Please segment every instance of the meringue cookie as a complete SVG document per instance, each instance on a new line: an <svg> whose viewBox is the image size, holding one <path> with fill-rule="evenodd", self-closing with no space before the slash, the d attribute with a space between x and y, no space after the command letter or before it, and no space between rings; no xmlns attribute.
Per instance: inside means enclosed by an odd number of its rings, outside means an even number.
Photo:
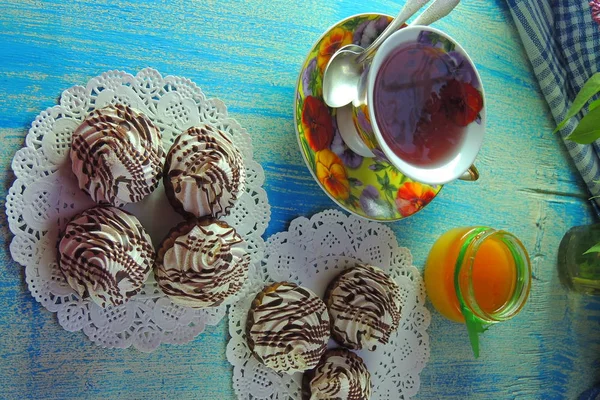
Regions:
<svg viewBox="0 0 600 400"><path fill-rule="evenodd" d="M164 183L167 195L171 204L175 210L187 217L196 217L211 216L216 218L226 214L244 190L245 178L245 169L242 157L227 133L218 130L208 125L203 125L192 127L177 137L166 157Z"/></svg>
<svg viewBox="0 0 600 400"><path fill-rule="evenodd" d="M324 400L328 399L351 400L368 400L371 395L371 376L362 359L357 355L346 349L340 348L326 351L316 368L305 373L303 377L303 398L309 400Z"/></svg>
<svg viewBox="0 0 600 400"><path fill-rule="evenodd" d="M196 308L204 308L217 306L234 294L238 293L247 279L250 256L247 252L240 235L234 229L224 222L213 220L185 221L172 229L161 244L155 265L155 277L158 284L165 294L175 303L185 306Z"/></svg>
<svg viewBox="0 0 600 400"><path fill-rule="evenodd" d="M329 284L324 298L332 321L332 337L340 344L351 349L362 349L375 350L378 344L384 344L388 343L391 333L397 329L401 318L402 300L400 289L396 282L383 271L376 267L364 264L358 264L354 267L347 269L340 274Z"/></svg>
<svg viewBox="0 0 600 400"><path fill-rule="evenodd" d="M67 225L58 245L58 264L69 285L83 298L89 298L103 308L109 305L120 305L140 291L150 272L154 257L154 250L150 238L136 217L115 207L105 206L98 206L87 210L73 218Z"/></svg>
<svg viewBox="0 0 600 400"><path fill-rule="evenodd" d="M147 117L124 105L118 104L93 111L73 133L70 154L72 169L78 181L79 187L88 193L94 201L100 204L108 204L120 207L125 204L139 201L154 191L160 182L164 159L164 151L159 130Z"/></svg>
<svg viewBox="0 0 600 400"><path fill-rule="evenodd" d="M322 300L311 291L307 289L288 282L281 282L266 287L255 297L248 315L246 330L249 347L258 360L268 367L278 372L284 372L289 374L310 369L315 366L326 349L327 343L330 337L330 325L326 307Z"/></svg>

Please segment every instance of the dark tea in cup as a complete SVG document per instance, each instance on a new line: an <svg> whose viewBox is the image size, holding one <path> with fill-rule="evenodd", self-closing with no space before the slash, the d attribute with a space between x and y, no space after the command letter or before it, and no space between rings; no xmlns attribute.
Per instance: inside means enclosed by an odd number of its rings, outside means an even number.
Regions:
<svg viewBox="0 0 600 400"><path fill-rule="evenodd" d="M423 167L448 163L455 155L464 141L467 125L476 120L483 106L483 97L472 84L472 78L475 74L470 64L457 52L448 52L442 51L426 42L420 41L399 46L389 53L379 68L375 79L373 95L373 107L376 121L382 136L393 152L408 163Z"/></svg>
<svg viewBox="0 0 600 400"><path fill-rule="evenodd" d="M351 111L339 109L338 126L344 140L352 150L364 156L383 156L403 174L418 182L430 184L443 184L457 179L476 180L478 175L473 163L481 147L485 130L485 106L483 89L480 78L473 63L460 45L443 32L427 26L408 26L392 34L381 46L361 78L358 97L351 107ZM341 120L351 113L353 129Z"/></svg>

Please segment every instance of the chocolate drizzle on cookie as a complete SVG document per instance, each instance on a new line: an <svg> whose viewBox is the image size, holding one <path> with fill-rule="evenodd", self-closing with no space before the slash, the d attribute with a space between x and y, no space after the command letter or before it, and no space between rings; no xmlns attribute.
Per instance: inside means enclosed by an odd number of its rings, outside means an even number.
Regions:
<svg viewBox="0 0 600 400"><path fill-rule="evenodd" d="M155 274L156 280L162 290L174 302L181 305L197 308L204 308L218 306L226 299L235 294L241 289L247 278L250 256L247 252L240 236L234 229L224 222L209 219L198 221L194 220L181 223L171 230L160 246L156 262Z"/></svg>
<svg viewBox="0 0 600 400"><path fill-rule="evenodd" d="M401 295L399 287L394 280L377 267L358 263L356 266L344 271L330 283L325 295L325 299L332 322L332 337L340 344L351 349L365 349L374 350L378 344L387 344L391 333L395 331L399 325L401 314Z"/></svg>
<svg viewBox="0 0 600 400"><path fill-rule="evenodd" d="M164 151L159 130L147 117L124 105L118 104L93 111L73 133L70 156L72 163L72 169L78 180L79 187L88 193L96 203L118 206L139 201L154 191L160 182L164 158Z"/></svg>
<svg viewBox="0 0 600 400"><path fill-rule="evenodd" d="M87 210L73 218L67 225L58 245L58 256L59 266L69 285L83 298L89 298L102 307L122 304L129 298L138 293L150 272L154 256L154 250L149 236L135 217L115 207L98 206Z"/></svg>
<svg viewBox="0 0 600 400"><path fill-rule="evenodd" d="M175 210L187 217L198 217L208 216L217 217L225 215L235 202L244 189L245 173L242 156L234 145L229 135L208 125L202 125L190 128L185 132L178 136L166 157L164 183L169 200Z"/></svg>
<svg viewBox="0 0 600 400"><path fill-rule="evenodd" d="M330 336L329 318L325 305L320 298L311 291L291 283L281 282L267 287L257 295L253 302L249 313L246 327L248 343L255 356L264 364L278 372L292 373L309 369L315 366L326 349L326 345Z"/></svg>
<svg viewBox="0 0 600 400"><path fill-rule="evenodd" d="M316 368L304 374L302 388L304 400L321 400L330 399L353 400L368 400L371 395L371 377L362 359L357 355L345 349L338 349L329 350L324 354Z"/></svg>

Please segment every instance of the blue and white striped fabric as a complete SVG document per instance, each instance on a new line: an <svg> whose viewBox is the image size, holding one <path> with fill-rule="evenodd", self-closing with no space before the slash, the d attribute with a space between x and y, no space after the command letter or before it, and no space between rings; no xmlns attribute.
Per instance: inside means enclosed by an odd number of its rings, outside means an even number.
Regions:
<svg viewBox="0 0 600 400"><path fill-rule="evenodd" d="M589 77L600 70L600 25L593 20L588 0L507 0L510 9L527 53L546 100L557 123L563 120L576 95ZM590 193L594 196L600 195L600 147L598 143L591 145L580 145L565 139L566 147L589 189ZM579 115L560 131L563 139L575 128ZM600 205L598 198L595 205Z"/></svg>

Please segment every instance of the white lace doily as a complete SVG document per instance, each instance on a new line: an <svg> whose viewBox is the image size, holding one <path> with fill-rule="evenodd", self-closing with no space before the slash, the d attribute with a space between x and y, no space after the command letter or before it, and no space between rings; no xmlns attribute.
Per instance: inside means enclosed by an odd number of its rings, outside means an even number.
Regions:
<svg viewBox="0 0 600 400"><path fill-rule="evenodd" d="M310 220L301 216L292 222L288 231L271 236L266 242L265 257L259 270L253 271L251 293L230 307L229 321L230 341L227 348L227 358L233 366L233 387L239 399L265 399L276 400L301 399L301 384L302 374L281 375L262 365L251 353L246 343L245 332L246 316L255 295L269 282L290 281L313 290L318 295L322 297L329 282L344 269L354 264L357 260L381 267L391 275L400 286L403 294L403 305L400 326L387 345L378 347L374 353L366 350L357 352L364 360L372 376L373 399L407 399L416 394L420 386L419 376L429 357L429 338L426 331L432 318L425 306L425 287L420 273L412 264L412 257L408 249L400 247L391 229L379 223L368 221L333 210L328 210L315 215ZM331 340L330 347L337 346Z"/></svg>
<svg viewBox="0 0 600 400"><path fill-rule="evenodd" d="M62 93L59 104L40 113L33 122L24 146L16 154L11 165L16 177L5 201L10 230L15 234L10 247L13 259L25 267L26 280L31 293L45 308L56 313L60 324L68 331L83 330L92 341L101 346L125 348L132 345L142 351L150 351L162 343L180 344L188 342L204 330L206 325L216 325L225 315L226 305L206 310L195 310L173 304L158 288L152 274L140 294L122 306L103 309L89 301L80 299L66 283L56 263L56 244L59 233L73 215L93 205L89 196L79 189L68 158L72 132L92 110L116 103L126 104L148 116L161 130L166 152L180 132L201 122L210 124L231 134L244 159L247 172L246 189L225 220L237 230L247 242L253 263L259 263L264 253L263 235L270 217L270 208L264 188L264 170L254 159L251 139L245 129L227 115L225 104L217 99L207 99L198 86L188 79L174 76L163 77L155 70L147 68L134 75L118 71L110 71L90 80L86 86L75 86ZM161 183L156 191L141 202L124 207L139 218L157 246L169 229L183 219L171 209Z"/></svg>

